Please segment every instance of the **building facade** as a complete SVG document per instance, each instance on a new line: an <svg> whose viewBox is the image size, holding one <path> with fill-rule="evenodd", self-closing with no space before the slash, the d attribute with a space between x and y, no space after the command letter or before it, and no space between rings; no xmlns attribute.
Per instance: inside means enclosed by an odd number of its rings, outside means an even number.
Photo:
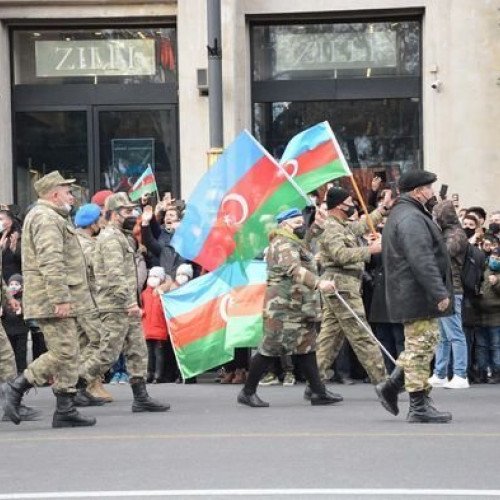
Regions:
<svg viewBox="0 0 500 500"><path fill-rule="evenodd" d="M394 182L405 169L421 167L437 172L441 183L449 185L449 193L459 193L461 205L481 204L490 209L498 208L500 105L500 51L499 4L489 0L314 0L222 0L222 46L224 138L226 145L246 127L278 158L292 135L317 122L328 119L358 180L367 187L375 174ZM1 168L0 202L26 206L34 198L30 181L56 168L77 180L82 200L100 188L125 189L148 165L154 169L161 190L186 198L206 169L208 142L208 99L202 82L207 63L206 0L138 0L0 0L0 150Z"/></svg>

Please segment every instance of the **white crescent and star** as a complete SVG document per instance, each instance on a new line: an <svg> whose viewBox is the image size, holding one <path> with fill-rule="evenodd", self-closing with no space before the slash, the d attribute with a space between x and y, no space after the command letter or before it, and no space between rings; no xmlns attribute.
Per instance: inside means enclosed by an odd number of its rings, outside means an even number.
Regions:
<svg viewBox="0 0 500 500"><path fill-rule="evenodd" d="M235 224L240 224L244 222L247 218L249 214L249 210L248 203L242 195L235 193L231 193L223 198L221 204L221 208L224 209L224 204L230 201L233 201L237 203L241 206L242 214L240 219L235 221L230 220L230 218L227 214L224 218L224 221L229 225L230 223Z"/></svg>
<svg viewBox="0 0 500 500"><path fill-rule="evenodd" d="M228 308L231 302L231 295L229 294L225 294L221 299L219 307L219 311L222 319L226 324L228 321Z"/></svg>
<svg viewBox="0 0 500 500"><path fill-rule="evenodd" d="M297 160L293 159L287 161L282 164L282 168L287 172L290 177L295 177L298 172L299 168L299 165ZM290 173L288 169L289 165L290 166L292 167L292 171Z"/></svg>

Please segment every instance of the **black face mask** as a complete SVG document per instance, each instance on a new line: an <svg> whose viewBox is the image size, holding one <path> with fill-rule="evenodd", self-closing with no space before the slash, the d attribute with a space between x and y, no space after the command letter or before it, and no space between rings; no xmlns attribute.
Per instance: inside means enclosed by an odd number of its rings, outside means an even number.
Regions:
<svg viewBox="0 0 500 500"><path fill-rule="evenodd" d="M302 226L295 227L293 230L293 234L299 238L299 239L303 239L305 237L307 229L305 225L300 225Z"/></svg>
<svg viewBox="0 0 500 500"><path fill-rule="evenodd" d="M132 231L137 221L137 217L135 216L130 216L125 218L122 225L122 229L125 231Z"/></svg>
<svg viewBox="0 0 500 500"><path fill-rule="evenodd" d="M356 211L356 207L351 205L346 209L342 209L345 214L346 214L347 218L349 218L353 216Z"/></svg>
<svg viewBox="0 0 500 500"><path fill-rule="evenodd" d="M500 224L496 223L491 223L488 230L489 232L495 235L499 233L500 233Z"/></svg>
<svg viewBox="0 0 500 500"><path fill-rule="evenodd" d="M464 228L464 231L468 239L470 239L475 234L476 230L472 228Z"/></svg>
<svg viewBox="0 0 500 500"><path fill-rule="evenodd" d="M438 202L437 197L435 196L433 196L426 201L424 205L427 210L431 213L432 213L433 209Z"/></svg>

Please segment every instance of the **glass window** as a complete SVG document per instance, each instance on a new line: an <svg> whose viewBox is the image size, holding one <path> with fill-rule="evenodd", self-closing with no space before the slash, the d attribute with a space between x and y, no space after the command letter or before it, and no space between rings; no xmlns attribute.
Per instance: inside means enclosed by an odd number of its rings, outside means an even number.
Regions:
<svg viewBox="0 0 500 500"><path fill-rule="evenodd" d="M394 76L420 76L420 23L415 21L403 22L377 22L255 25L252 30L253 76L254 81L275 80L353 78L370 78Z"/></svg>
<svg viewBox="0 0 500 500"><path fill-rule="evenodd" d="M79 202L88 198L89 192L88 152L87 147L87 116L85 111L53 111L49 112L18 112L15 116L15 149L17 188L17 204L25 207L37 199L32 186L33 181L54 170L59 170L64 177L77 179L74 194Z"/></svg>
<svg viewBox="0 0 500 500"><path fill-rule="evenodd" d="M394 180L402 172L410 168L421 167L420 134L420 103L418 98L409 99L375 99L336 101L254 103L254 135L276 158L280 158L288 141L297 133L308 127L325 120L329 122L342 148L349 166L361 177L365 171L369 179L376 172L387 181Z"/></svg>
<svg viewBox="0 0 500 500"><path fill-rule="evenodd" d="M147 28L64 30L17 30L13 32L14 84L118 83L125 84L175 82L177 69L176 48L176 28Z"/></svg>
<svg viewBox="0 0 500 500"><path fill-rule="evenodd" d="M111 111L99 111L99 137L101 176L101 186L114 191L123 190L128 190L149 165L155 174L159 192L174 191L176 186L173 177L173 173L176 163L176 116L173 108L165 110Z"/></svg>

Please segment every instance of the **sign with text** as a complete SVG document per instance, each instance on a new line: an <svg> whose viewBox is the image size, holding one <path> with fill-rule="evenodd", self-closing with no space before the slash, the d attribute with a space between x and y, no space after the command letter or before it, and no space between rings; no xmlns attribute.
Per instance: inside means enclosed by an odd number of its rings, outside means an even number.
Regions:
<svg viewBox="0 0 500 500"><path fill-rule="evenodd" d="M314 34L308 33L282 33L277 35L275 43L275 71L279 73L296 70L320 70L339 69L395 67L397 63L397 55L396 32L382 31L381 32L359 33L318 33Z"/></svg>
<svg viewBox="0 0 500 500"><path fill-rule="evenodd" d="M119 40L47 41L35 41L36 65L36 77L67 77L137 75L152 75L156 74L155 51L155 41L148 39L125 39Z"/></svg>

